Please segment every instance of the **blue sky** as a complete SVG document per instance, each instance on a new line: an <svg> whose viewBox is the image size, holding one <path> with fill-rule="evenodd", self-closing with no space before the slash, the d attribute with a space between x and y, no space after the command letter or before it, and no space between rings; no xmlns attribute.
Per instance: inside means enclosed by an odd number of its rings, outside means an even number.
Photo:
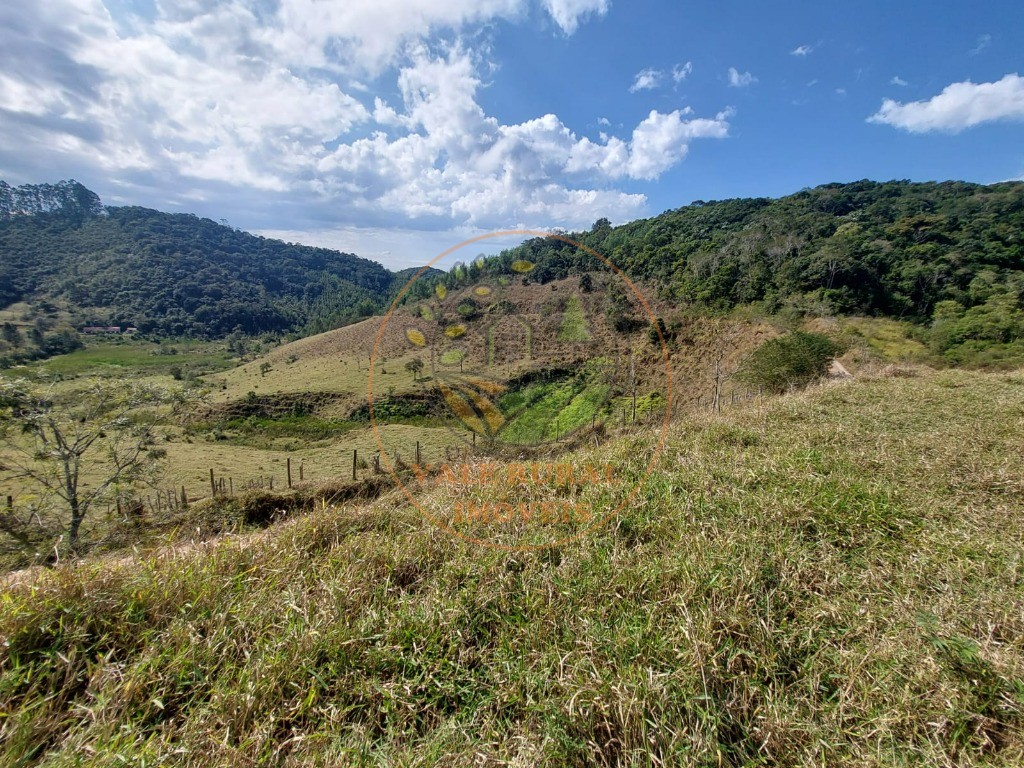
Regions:
<svg viewBox="0 0 1024 768"><path fill-rule="evenodd" d="M0 178L15 184L75 177L113 204L137 204L228 220L234 226L294 241L343 248L397 267L423 263L463 239L498 228L579 229L604 216L618 223L704 199L782 195L822 183L861 179L966 180L984 183L1024 177L1024 15L1018 2L865 2L851 3L671 2L648 0L51 0L38 4L9 3L0 9Z"/></svg>

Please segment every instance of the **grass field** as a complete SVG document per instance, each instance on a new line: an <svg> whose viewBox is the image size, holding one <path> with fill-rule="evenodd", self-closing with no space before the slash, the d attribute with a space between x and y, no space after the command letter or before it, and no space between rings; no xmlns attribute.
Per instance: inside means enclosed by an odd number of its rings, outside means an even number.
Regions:
<svg viewBox="0 0 1024 768"><path fill-rule="evenodd" d="M884 318L849 317L843 318L840 324L843 332L853 345L852 354L873 354L882 360L892 362L927 362L933 357L926 344L913 336L915 328L911 323Z"/></svg>
<svg viewBox="0 0 1024 768"><path fill-rule="evenodd" d="M236 364L222 343L190 341L161 344L139 340L118 341L90 341L84 349L9 369L0 373L10 376L32 374L42 371L64 376L83 374L118 376L138 376L157 375L170 376L172 369L178 368L182 375L192 373L198 375L230 368Z"/></svg>
<svg viewBox="0 0 1024 768"><path fill-rule="evenodd" d="M17 302L0 310L0 323L9 322L21 328L26 328L31 325L32 307L28 302Z"/></svg>
<svg viewBox="0 0 1024 768"><path fill-rule="evenodd" d="M948 371L912 377L864 379L674 423L652 474L623 511L592 531L577 530L572 523L477 522L474 536L510 543L536 526L554 526L578 539L538 551L502 551L454 537L429 523L397 492L370 503L330 507L261 532L170 554L87 561L50 570L8 589L0 601L0 761L7 765L474 765L619 766L1020 765L1024 760L1024 508L1024 375ZM610 464L619 477L639 481L656 448L658 435L641 429L563 459ZM440 485L422 498L443 510L460 500L454 490ZM607 507L626 491L595 488L581 491Z"/></svg>
<svg viewBox="0 0 1024 768"><path fill-rule="evenodd" d="M214 402L228 402L243 398L251 391L259 394L313 392L347 393L348 398L319 414L324 417L343 418L354 408L366 403L371 385L370 358L381 322L380 318L372 318L357 324L287 344L252 362L207 378L213 389ZM377 352L372 382L375 397L384 397L390 393L399 395L422 389L422 383L404 366L415 358L424 359L423 351L414 349L405 341L403 320L396 319Z"/></svg>
<svg viewBox="0 0 1024 768"><path fill-rule="evenodd" d="M350 430L343 435L313 442L289 437L279 439L277 448L263 448L223 441L196 439L187 443L179 434L170 441L159 441L157 446L166 451L161 488L178 490L185 485L188 496L193 499L209 496L209 475L212 468L217 478L231 479L238 490L249 481L274 478L275 487L280 488L285 485L287 459L292 459L294 481L298 483L300 463L304 468L304 477L308 482L351 478L352 451L356 450L360 466L359 477L367 476L367 465L383 446L392 459L397 452L404 461L412 461L419 441L422 461L439 462L446 454L446 447L464 444L464 438L447 428L392 424L379 426L378 437L368 425ZM0 495L12 494L18 506L30 500L35 490L30 486L9 482L0 485ZM87 489L97 484L99 465L82 472L81 488Z"/></svg>
<svg viewBox="0 0 1024 768"><path fill-rule="evenodd" d="M167 476L185 484L198 495L209 495L209 469L213 468L217 477L231 477L239 488L244 481L260 477L275 477L275 487L283 487L287 458L292 459L294 481L298 482L298 465L303 463L306 480L333 480L350 478L352 453L355 449L362 466L358 476L365 477L368 471L362 463L371 461L382 445L392 459L396 452L406 461L412 461L418 440L424 461L439 461L445 456L445 447L461 442L457 436L444 427L427 427L394 424L382 426L378 429L380 444L369 426L350 431L344 435L312 446L298 444L289 449L267 450L244 445L229 445L215 442L167 443L168 457Z"/></svg>

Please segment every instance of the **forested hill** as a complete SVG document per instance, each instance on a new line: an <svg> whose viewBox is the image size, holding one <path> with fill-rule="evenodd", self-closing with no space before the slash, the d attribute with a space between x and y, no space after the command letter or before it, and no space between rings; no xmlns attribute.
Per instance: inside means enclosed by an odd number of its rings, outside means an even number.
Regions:
<svg viewBox="0 0 1024 768"><path fill-rule="evenodd" d="M791 311L813 314L874 314L905 318L931 326L938 352L963 344L1009 344L1024 339L1024 182L983 185L963 183L862 182L826 185L775 200L763 198L696 203L617 227L601 219L587 232L571 234L633 276L660 286L665 298L700 307L724 308L757 302L766 312ZM131 325L156 334L218 337L240 330L246 333L327 330L381 307L401 280L377 263L352 255L269 240L190 215L168 214L138 207L104 208L94 194L74 181L16 188L0 184L0 308L24 299L63 302L77 323ZM489 270L508 271L517 259L537 264L525 279L543 282L594 268L594 260L571 246L549 239L536 239L487 260ZM438 277L449 282L474 281L481 271L477 263ZM430 290L430 281L418 281L414 294Z"/></svg>
<svg viewBox="0 0 1024 768"><path fill-rule="evenodd" d="M0 186L0 308L21 300L57 302L67 306L77 324L134 325L144 332L173 336L220 337L238 330L249 334L303 330L320 331L375 312L389 296L395 276L382 265L350 254L290 244L253 235L193 215L164 213L140 207L103 207L96 196L76 181L56 185Z"/></svg>
<svg viewBox="0 0 1024 768"><path fill-rule="evenodd" d="M741 199L697 203L616 228L601 220L588 232L568 235L599 252L630 275L661 286L666 298L721 309L759 301L769 313L788 307L814 314L874 314L901 317L923 323L989 314L997 326L981 331L999 339L1024 332L1024 183L1014 182L985 186L960 182L926 183L861 181L847 184L830 184L778 199ZM503 271L518 259L537 264L528 279L545 282L582 269L592 269L595 260L571 246L557 241L536 239L505 253L495 261Z"/></svg>

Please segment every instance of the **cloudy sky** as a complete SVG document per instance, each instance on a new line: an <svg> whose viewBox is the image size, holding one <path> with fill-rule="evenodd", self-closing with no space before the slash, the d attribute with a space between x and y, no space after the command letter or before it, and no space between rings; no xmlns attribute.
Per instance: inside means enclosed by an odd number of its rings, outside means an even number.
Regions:
<svg viewBox="0 0 1024 768"><path fill-rule="evenodd" d="M656 0L45 0L0 4L0 177L13 184L76 178L111 203L197 213L250 231L352 251L396 267L421 264L468 236L501 228L584 229L601 216L620 223L703 199L782 195L822 183L866 178L961 179L985 183L1024 177L1024 15L1017 0L971 4L949 0L864 0L858 3Z"/></svg>

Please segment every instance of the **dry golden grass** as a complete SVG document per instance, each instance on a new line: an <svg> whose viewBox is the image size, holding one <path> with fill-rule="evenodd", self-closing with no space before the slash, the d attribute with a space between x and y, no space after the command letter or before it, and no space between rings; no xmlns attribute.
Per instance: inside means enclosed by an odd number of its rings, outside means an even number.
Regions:
<svg viewBox="0 0 1024 768"><path fill-rule="evenodd" d="M32 312L32 306L26 302L17 302L0 310L0 322L10 322L16 325L27 329L31 324L24 318Z"/></svg>
<svg viewBox="0 0 1024 768"><path fill-rule="evenodd" d="M856 371L864 365L877 361L884 363L926 363L932 359L932 355L926 344L912 337L916 327L908 322L895 320L888 318L846 317L836 321L837 328L851 346L844 358L844 362L848 362L852 371Z"/></svg>
<svg viewBox="0 0 1024 768"><path fill-rule="evenodd" d="M369 379L369 361L380 322L380 318L372 318L357 324L299 340L280 347L263 357L227 372L210 377L211 382L226 385L224 389L215 389L214 398L218 403L240 399L250 391L263 394L315 391L351 393L353 402L366 402ZM388 328L376 359L374 387L384 395L391 389L400 394L415 388L413 375L405 369L405 363L418 355L404 340L404 324L398 318ZM260 371L264 362L272 367L264 373Z"/></svg>
<svg viewBox="0 0 1024 768"><path fill-rule="evenodd" d="M630 507L599 529L561 547L509 553L469 543L431 526L395 491L374 502L327 507L249 537L236 537L167 557L88 561L47 571L10 590L0 599L0 760L9 765L484 765L615 766L1020 765L1024 760L1024 474L1024 375L924 371L915 378L878 376L675 423L656 469ZM625 478L640 477L654 447L652 434L639 430L565 459L608 462ZM490 537L512 536L514 523L481 525ZM442 503L444 486L429 492Z"/></svg>
<svg viewBox="0 0 1024 768"><path fill-rule="evenodd" d="M363 464L379 453L382 444L391 458L397 451L404 460L410 460L414 454L416 442L420 442L422 459L436 462L445 455L445 447L459 441L459 437L445 428L395 424L379 426L379 441L371 428L353 430L330 444L323 444L291 450L263 450L247 446L205 442L185 443L175 442L167 444L168 464L166 474L180 485L184 482L195 495L209 495L209 469L213 468L217 477L232 478L239 489L246 480L274 477L276 489L284 486L287 458L292 460L293 480L297 482L300 462L304 467L305 480L327 480L351 477L352 450L356 450L360 467L358 473L360 477L366 476L367 470Z"/></svg>
<svg viewBox="0 0 1024 768"><path fill-rule="evenodd" d="M374 455L380 454L381 444L392 459L396 452L403 461L411 461L419 441L422 461L435 462L444 459L446 447L463 443L462 437L446 428L393 424L379 426L377 436L370 427L353 430L334 441L325 441L288 450L268 450L223 442L196 441L188 443L179 438L158 445L167 452L160 488L179 490L184 485L189 499L198 499L210 496L210 468L218 479L231 480L236 490L261 478L266 485L272 477L276 488L286 487L287 459L291 458L293 482L298 482L300 464L306 481L322 481L351 478L352 451L357 450L358 477L366 477ZM36 491L30 486L7 481L0 489L2 495L12 494L19 508L34 500ZM102 474L103 464L86 465L81 477L82 489L90 488Z"/></svg>

